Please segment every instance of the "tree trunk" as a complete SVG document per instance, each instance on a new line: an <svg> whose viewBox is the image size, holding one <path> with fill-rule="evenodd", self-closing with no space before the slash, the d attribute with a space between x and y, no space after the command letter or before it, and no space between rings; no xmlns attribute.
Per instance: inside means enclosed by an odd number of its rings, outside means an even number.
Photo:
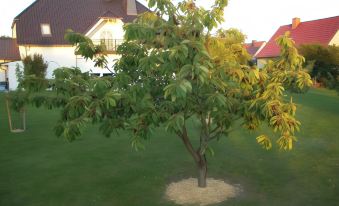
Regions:
<svg viewBox="0 0 339 206"><path fill-rule="evenodd" d="M195 151L191 142L188 136L186 127L184 125L183 129L183 133L180 135L179 136L182 140L186 148L192 156L194 160L197 165L198 169L198 187L204 188L207 187L207 181L206 183L207 175L207 160L205 154L202 155L201 152L201 144L200 147L197 151Z"/></svg>
<svg viewBox="0 0 339 206"><path fill-rule="evenodd" d="M204 154L201 158L202 158L200 162L199 161L198 172L198 187L203 188L207 187L207 164L206 159Z"/></svg>

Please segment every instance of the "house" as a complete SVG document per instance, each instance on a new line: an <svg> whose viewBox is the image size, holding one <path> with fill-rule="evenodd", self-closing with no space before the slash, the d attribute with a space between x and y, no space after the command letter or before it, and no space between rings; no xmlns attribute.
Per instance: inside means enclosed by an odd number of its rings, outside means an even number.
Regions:
<svg viewBox="0 0 339 206"><path fill-rule="evenodd" d="M253 62L257 63L256 62L256 58L257 54L261 51L266 44L266 42L264 41L260 41L252 40L252 42L251 43L247 43L244 45L247 51L252 57Z"/></svg>
<svg viewBox="0 0 339 206"><path fill-rule="evenodd" d="M0 40L0 87L0 91L5 90L3 89L8 89L8 80L9 82L8 73L8 63L13 62L20 61L21 59L19 52L19 49L15 39L14 39L7 37L1 37Z"/></svg>
<svg viewBox="0 0 339 206"><path fill-rule="evenodd" d="M295 42L297 47L304 44L310 44L333 45L339 45L339 16L315 20L311 21L301 22L299 17L292 20L292 24L281 26L275 33L264 47L256 56L258 60L258 64L259 68L264 66L269 59L274 59L280 55L280 49L275 41L279 36L283 35L287 32L290 32L290 36Z"/></svg>
<svg viewBox="0 0 339 206"><path fill-rule="evenodd" d="M134 20L138 14L148 11L148 9L136 0L37 0L13 19L12 30L12 39L8 40L6 47L0 41L0 60L4 58L3 68L6 68L6 74L8 77L10 90L16 89L17 85L15 73L16 64L22 65L20 60L26 56L40 53L48 64L47 74L46 78L52 78L53 71L57 68L62 67L80 67L84 73L88 71L94 74L102 76L111 72L107 69L95 68L93 61L88 61L75 54L75 48L67 42L64 38L66 30L71 29L75 32L81 33L92 39L95 44L104 44L108 52L108 61L112 62L120 57L115 53L117 46L122 43L124 34L123 25ZM10 59L5 59L6 50L14 57Z"/></svg>

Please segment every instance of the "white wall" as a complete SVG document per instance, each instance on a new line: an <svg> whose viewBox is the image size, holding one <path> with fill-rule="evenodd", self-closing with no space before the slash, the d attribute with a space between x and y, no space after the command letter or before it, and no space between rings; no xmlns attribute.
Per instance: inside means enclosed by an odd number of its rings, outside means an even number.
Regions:
<svg viewBox="0 0 339 206"><path fill-rule="evenodd" d="M22 58L29 55L40 54L42 55L44 59L48 64L48 66L46 78L52 78L53 71L57 68L62 67L75 67L76 65L76 57L74 53L74 48L70 46L58 47L48 47L28 46L19 46L20 53Z"/></svg>
<svg viewBox="0 0 339 206"><path fill-rule="evenodd" d="M77 66L84 72L88 72L98 74L101 76L104 74L109 74L112 70L113 72L113 68L112 68L116 60L120 58L120 56L118 55L111 54L107 56L108 66L108 68L111 70L110 72L108 69L102 68L94 67L94 62L90 60L87 61L83 58L79 56L78 55Z"/></svg>
<svg viewBox="0 0 339 206"><path fill-rule="evenodd" d="M100 19L95 26L91 29L89 31L86 35L87 36L93 40L97 40L101 39L101 36L102 32L107 31L111 31L111 32L113 35L113 39L123 39L124 35L124 31L123 29L124 23L119 19L114 20L110 20Z"/></svg>
<svg viewBox="0 0 339 206"><path fill-rule="evenodd" d="M0 82L5 82L6 81L5 72L1 70L0 71Z"/></svg>
<svg viewBox="0 0 339 206"><path fill-rule="evenodd" d="M0 82L5 82L6 80L6 69L8 69L4 67L6 66L0 66Z"/></svg>
<svg viewBox="0 0 339 206"><path fill-rule="evenodd" d="M9 90L15 90L17 88L18 84L16 74L16 68L18 64L21 66L21 70L22 68L22 63L21 61L19 62L13 62L5 64L8 66L8 74L7 72L9 83L8 81L9 85Z"/></svg>
<svg viewBox="0 0 339 206"><path fill-rule="evenodd" d="M12 38L16 39L17 37L16 23L15 23L12 28Z"/></svg>

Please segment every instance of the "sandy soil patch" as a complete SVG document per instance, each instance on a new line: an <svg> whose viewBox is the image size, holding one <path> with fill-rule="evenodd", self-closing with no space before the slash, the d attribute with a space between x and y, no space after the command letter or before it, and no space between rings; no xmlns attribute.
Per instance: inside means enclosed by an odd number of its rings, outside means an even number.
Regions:
<svg viewBox="0 0 339 206"><path fill-rule="evenodd" d="M240 190L239 186L233 186L224 182L225 181L208 178L207 183L207 188L199 188L197 185L197 179L189 178L179 182L171 183L167 188L166 193L166 197L177 204L182 205L197 205L204 206L219 203L227 200L227 199L236 197Z"/></svg>

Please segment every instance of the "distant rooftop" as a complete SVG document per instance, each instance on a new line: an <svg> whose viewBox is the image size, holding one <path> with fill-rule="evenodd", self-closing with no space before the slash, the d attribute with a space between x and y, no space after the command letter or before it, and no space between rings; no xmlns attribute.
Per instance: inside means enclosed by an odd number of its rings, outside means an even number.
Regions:
<svg viewBox="0 0 339 206"><path fill-rule="evenodd" d="M304 44L315 44L328 45L338 31L339 29L339 16L334 16L336 17L332 17L321 19L309 21L301 22L299 18L294 18L292 24L281 26L271 38L263 49L259 53L257 56L259 58L263 58L276 57L280 55L280 49L275 41L279 36L283 35L287 32L290 31L290 36L295 42L297 46Z"/></svg>
<svg viewBox="0 0 339 206"><path fill-rule="evenodd" d="M255 56L259 50L266 42L264 41L257 41L253 40L251 43L247 43L245 44L245 48L246 48L248 53L252 56L255 57Z"/></svg>
<svg viewBox="0 0 339 206"><path fill-rule="evenodd" d="M16 39L8 38L0 38L0 61L10 62L11 61L17 61L21 60L21 59L18 46L16 42Z"/></svg>

